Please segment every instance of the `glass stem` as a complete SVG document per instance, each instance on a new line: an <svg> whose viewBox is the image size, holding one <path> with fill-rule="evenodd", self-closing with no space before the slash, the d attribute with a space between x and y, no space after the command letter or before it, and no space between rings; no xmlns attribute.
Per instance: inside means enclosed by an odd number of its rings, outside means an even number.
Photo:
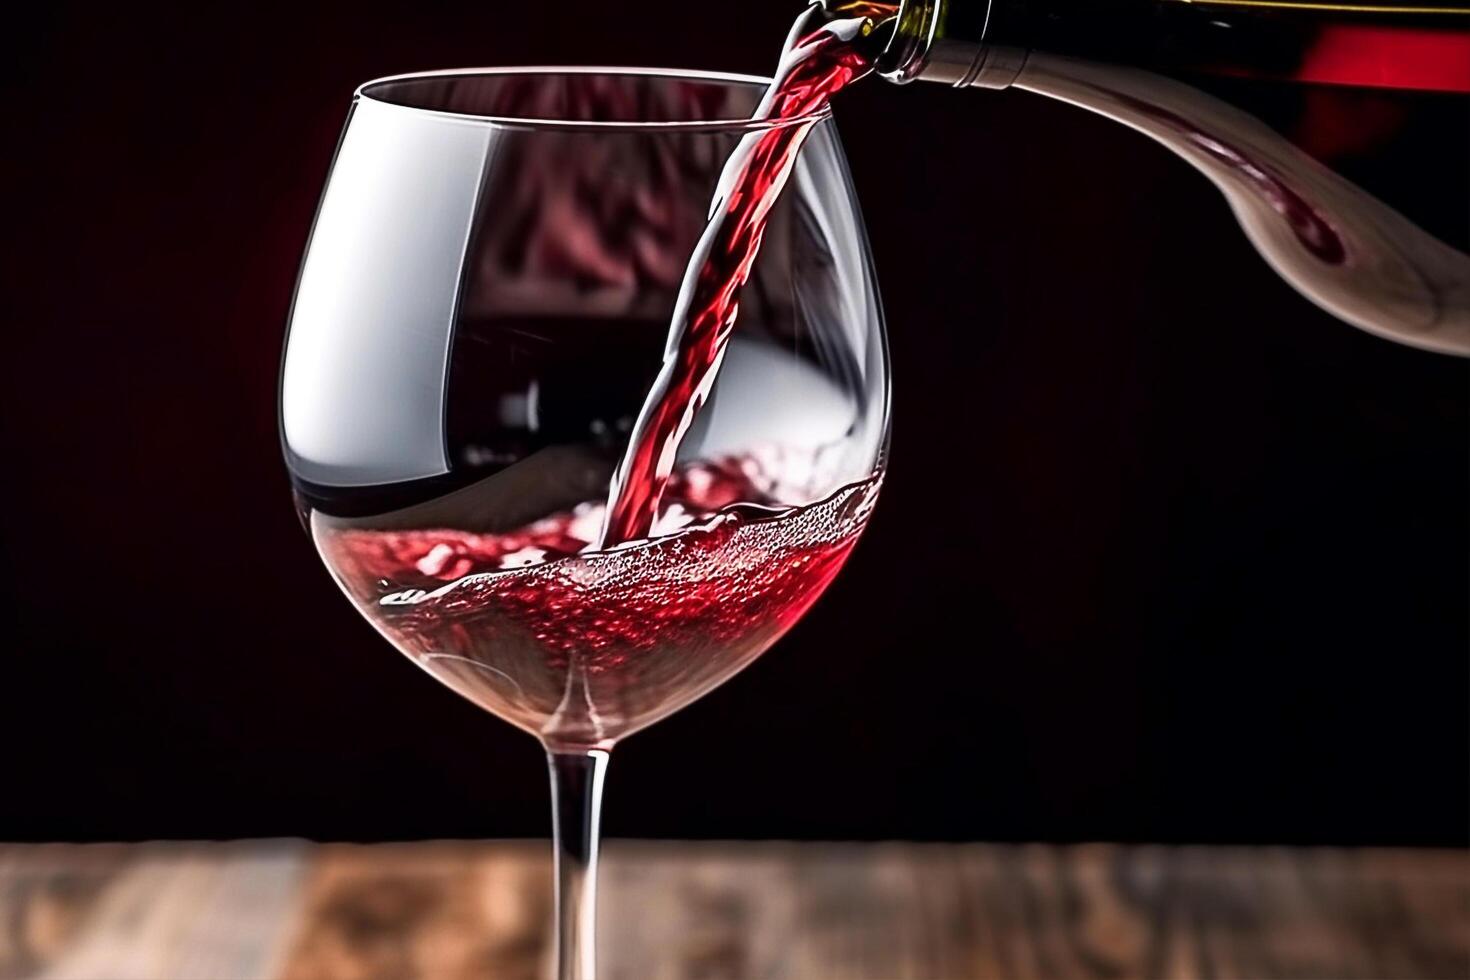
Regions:
<svg viewBox="0 0 1470 980"><path fill-rule="evenodd" d="M556 934L556 977L560 980L595 980L596 878L602 788L609 752L598 749L563 751L547 749L552 791L557 913Z"/></svg>

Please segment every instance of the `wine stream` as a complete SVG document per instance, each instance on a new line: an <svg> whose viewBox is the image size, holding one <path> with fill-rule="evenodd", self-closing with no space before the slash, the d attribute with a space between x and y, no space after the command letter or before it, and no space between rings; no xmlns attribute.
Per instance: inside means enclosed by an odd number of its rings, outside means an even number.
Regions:
<svg viewBox="0 0 1470 980"><path fill-rule="evenodd" d="M738 315L741 294L758 255L769 216L793 170L802 144L836 93L873 70L873 64L855 41L868 35L896 9L886 4L861 2L842 7L835 19L826 19L815 7L797 20L786 41L775 78L752 116L753 131L744 136L724 165L710 210L710 219L689 260L674 310L662 370L647 396L627 450L612 479L604 523L597 543L600 548L649 537L673 469L679 444L711 390Z"/></svg>

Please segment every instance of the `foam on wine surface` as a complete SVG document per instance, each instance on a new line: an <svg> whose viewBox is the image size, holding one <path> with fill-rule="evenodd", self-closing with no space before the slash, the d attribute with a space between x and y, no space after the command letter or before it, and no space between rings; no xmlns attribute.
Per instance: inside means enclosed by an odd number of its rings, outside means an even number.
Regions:
<svg viewBox="0 0 1470 980"><path fill-rule="evenodd" d="M841 568L868 519L880 480L851 485L810 506L778 509L741 502L705 512L686 490L669 508L685 526L674 533L606 550L575 550L602 516L591 503L506 534L472 534L448 529L395 531L336 528L314 519L312 532L322 556L356 606L392 643L441 681L483 707L556 745L605 746L692 701L755 659L803 615ZM738 496L760 497L752 487Z"/></svg>

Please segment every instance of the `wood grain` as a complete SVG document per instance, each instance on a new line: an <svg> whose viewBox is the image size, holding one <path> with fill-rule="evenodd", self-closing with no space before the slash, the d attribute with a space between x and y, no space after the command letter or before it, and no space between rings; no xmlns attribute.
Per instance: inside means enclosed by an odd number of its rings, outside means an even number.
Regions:
<svg viewBox="0 0 1470 980"><path fill-rule="evenodd" d="M605 853L599 941L604 976L612 980L787 978L1045 978L1368 978L1465 980L1470 974L1470 852L1259 848L612 842ZM550 848L539 842L445 842L360 846L277 841L232 844L24 845L0 847L0 978L373 980L543 977L550 965Z"/></svg>

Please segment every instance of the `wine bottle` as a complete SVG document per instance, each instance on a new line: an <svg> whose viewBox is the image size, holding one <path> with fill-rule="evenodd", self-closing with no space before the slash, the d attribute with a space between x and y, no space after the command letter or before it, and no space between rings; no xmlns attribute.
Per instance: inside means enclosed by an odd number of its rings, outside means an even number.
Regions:
<svg viewBox="0 0 1470 980"><path fill-rule="evenodd" d="M1260 100L1231 102L1234 79L1432 93L1464 105L1460 128L1470 119L1470 5L1442 0L911 0L903 0L875 37L879 71L892 82L937 81L958 87L1017 88L1062 100L1119 121L1168 147L1208 177L1222 191L1246 234L1268 263L1303 295L1345 321L1388 338L1433 350L1470 355L1470 259L1299 147L1258 116Z"/></svg>
<svg viewBox="0 0 1470 980"><path fill-rule="evenodd" d="M1434 91L1470 92L1470 5L1441 0L1039 0L905 0L880 69L897 80L921 79L1001 89L1016 83L1032 54L1059 55L1169 74L1185 72Z"/></svg>

